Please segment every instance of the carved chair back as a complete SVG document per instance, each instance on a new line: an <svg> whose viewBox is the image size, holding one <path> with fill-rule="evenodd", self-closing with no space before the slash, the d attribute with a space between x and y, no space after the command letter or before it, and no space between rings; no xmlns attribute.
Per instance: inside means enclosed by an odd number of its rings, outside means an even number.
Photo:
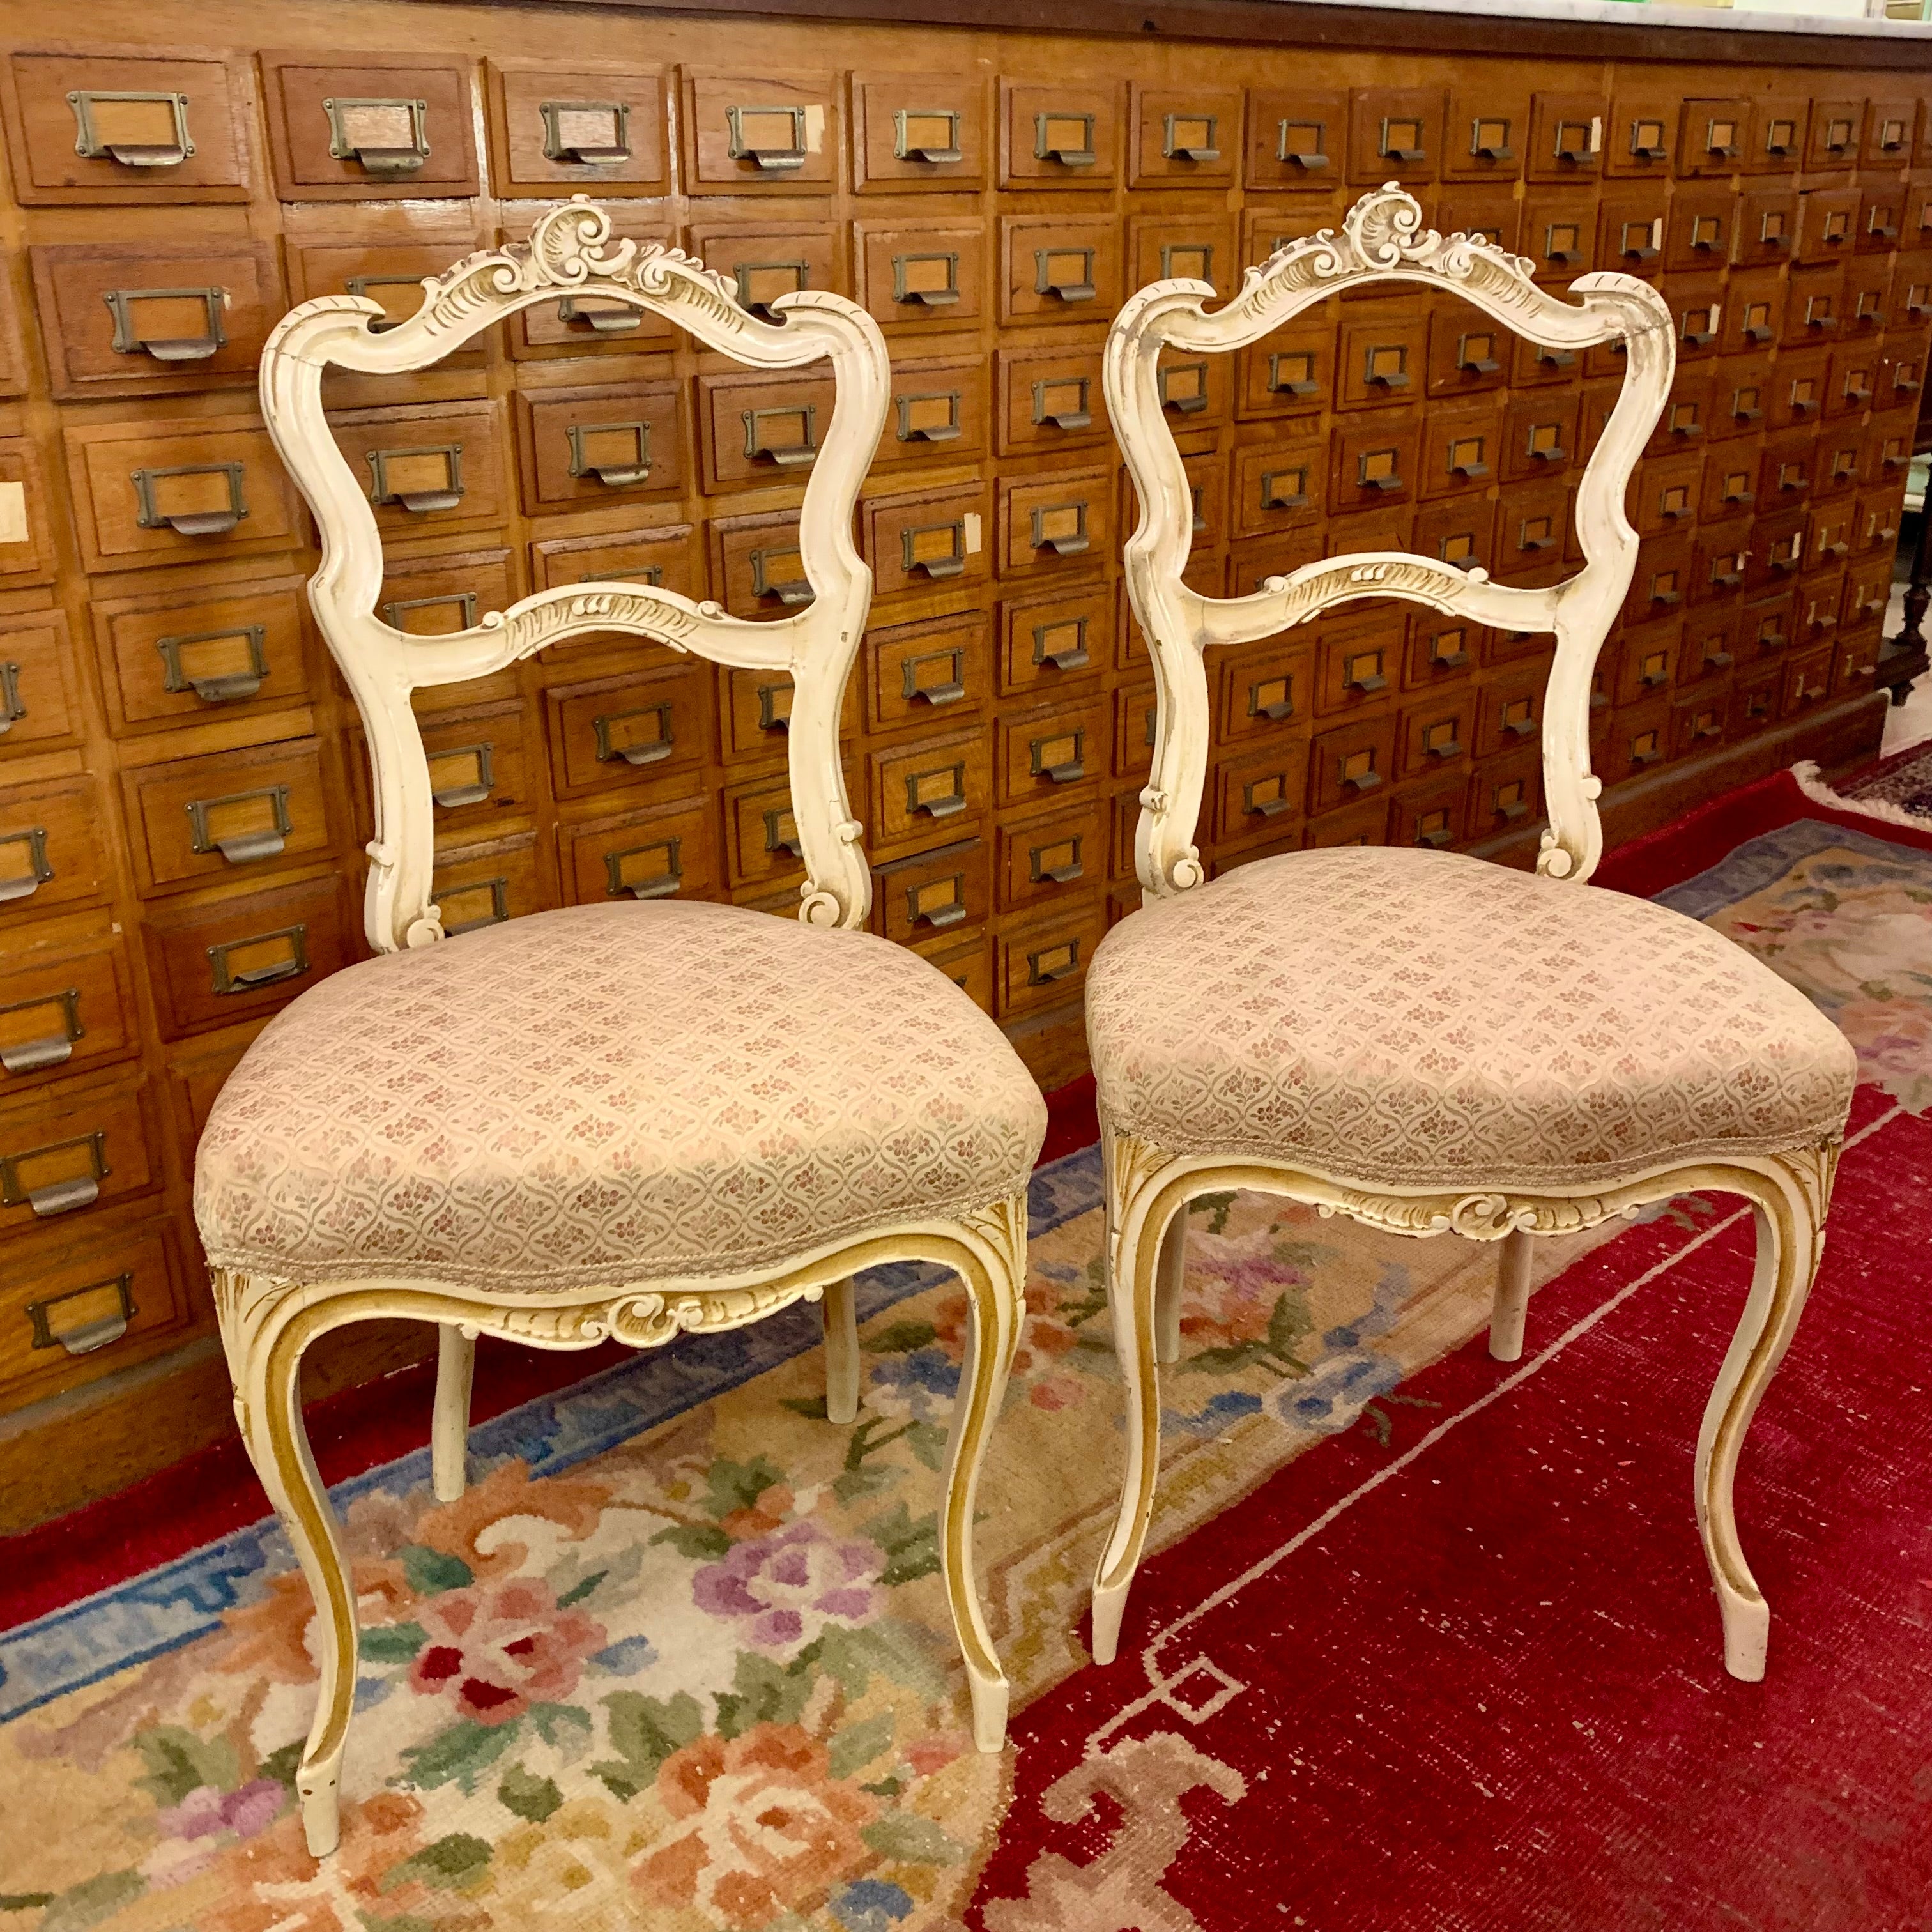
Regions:
<svg viewBox="0 0 1932 1932"><path fill-rule="evenodd" d="M382 308L368 297L332 295L304 303L282 319L262 351L259 385L267 429L316 517L322 554L308 590L319 627L357 701L371 758L376 826L364 906L368 940L380 952L429 944L444 936L431 892L433 803L427 758L410 700L412 689L484 676L546 646L586 631L623 632L732 666L790 672L795 687L788 736L790 791L807 872L800 916L812 924L859 927L869 910L870 877L845 794L838 739L842 694L869 610L872 577L852 543L854 502L883 430L890 390L888 355L876 322L846 298L812 290L778 298L778 323L755 319L737 303L731 283L675 248L610 238L608 214L580 197L539 220L528 243L472 254L431 281L415 315L376 334ZM640 584L581 584L538 592L454 633L428 638L402 632L376 615L383 560L372 500L332 436L320 396L323 370L331 365L373 375L418 370L462 346L481 331L536 303L566 297L645 309L686 328L706 346L760 368L796 368L828 358L836 382L836 406L805 488L798 547L812 601L776 621L746 621L672 591Z"/></svg>
<svg viewBox="0 0 1932 1932"><path fill-rule="evenodd" d="M1270 637L1343 602L1372 598L1402 598L1514 632L1553 632L1557 644L1545 704L1542 742L1548 817L1538 869L1558 877L1588 878L1601 854L1598 779L1588 772L1588 712L1592 669L1629 584L1639 542L1623 511L1629 478L1667 396L1675 369L1675 343L1669 308L1654 287L1616 273L1591 273L1572 284L1573 304L1536 286L1531 263L1478 238L1424 231L1414 200L1393 184L1363 196L1348 212L1340 234L1328 230L1287 244L1245 275L1240 292L1211 316L1203 308L1215 292L1205 282L1175 279L1154 283L1131 296L1112 326L1102 374L1108 409L1142 506L1138 525L1124 548L1130 598L1154 662L1157 698L1154 751L1136 837L1136 871L1145 892L1168 896L1199 884L1204 874L1194 843L1211 735L1204 650ZM1403 552L1357 553L1307 564L1238 598L1206 597L1183 582L1193 520L1189 483L1160 399L1157 362L1162 349L1222 353L1250 344L1314 304L1349 290L1388 281L1416 283L1460 296L1533 343L1570 350L1621 340L1628 348L1622 391L1579 484L1575 508L1585 566L1562 584L1537 589L1496 584L1486 572Z"/></svg>

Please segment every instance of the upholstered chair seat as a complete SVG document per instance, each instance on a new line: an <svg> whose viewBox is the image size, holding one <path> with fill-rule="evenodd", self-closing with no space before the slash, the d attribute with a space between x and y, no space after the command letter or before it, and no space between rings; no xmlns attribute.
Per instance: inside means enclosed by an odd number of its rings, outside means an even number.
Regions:
<svg viewBox="0 0 1932 1932"><path fill-rule="evenodd" d="M220 1093L198 1151L196 1213L213 1264L312 1283L382 1276L529 1295L672 1277L743 1274L894 1220L953 1216L1023 1192L1046 1125L1040 1092L998 1028L956 986L916 955L872 935L715 904L663 902L580 907L526 918L350 967L308 992L273 1021Z"/></svg>
<svg viewBox="0 0 1932 1932"><path fill-rule="evenodd" d="M1112 1126L1175 1154L1294 1160L1356 1181L1440 1190L1562 1186L1624 1178L1638 1166L1804 1148L1840 1132L1856 1080L1856 1057L1843 1034L1802 995L1726 938L1682 914L1613 891L1519 872L1460 855L1391 848L1345 848L1283 855L1244 865L1190 893L1151 904L1117 926L1096 952L1086 988L1090 1040L1102 1113Z"/></svg>

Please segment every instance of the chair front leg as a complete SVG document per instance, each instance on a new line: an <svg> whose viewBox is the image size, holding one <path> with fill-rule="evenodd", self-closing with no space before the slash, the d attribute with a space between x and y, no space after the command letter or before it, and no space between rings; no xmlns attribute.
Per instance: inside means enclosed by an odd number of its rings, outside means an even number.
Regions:
<svg viewBox="0 0 1932 1932"><path fill-rule="evenodd" d="M462 1498L466 1484L466 1451L473 1382L476 1337L457 1324L439 1324L438 1360L431 1437L433 1491L438 1501L450 1503Z"/></svg>
<svg viewBox="0 0 1932 1932"><path fill-rule="evenodd" d="M1516 1228L1504 1237L1500 1244L1499 1268L1490 1329L1490 1352L1493 1360L1513 1363L1521 1358L1524 1344L1527 1306L1531 1286L1532 1235Z"/></svg>
<svg viewBox="0 0 1932 1932"><path fill-rule="evenodd" d="M1723 1619L1726 1669L1735 1678L1754 1682L1765 1676L1770 1611L1741 1550L1733 1510L1733 1484L1742 1446L1756 1409L1792 1339L1822 1258L1824 1224L1838 1150L1834 1147L1774 1157L1770 1165L1787 1184L1754 1202L1757 1252L1750 1293L1707 1404L1698 1440L1694 1477L1696 1515Z"/></svg>
<svg viewBox="0 0 1932 1932"><path fill-rule="evenodd" d="M825 1285L820 1303L820 1316L824 1348L827 1418L833 1424L850 1424L856 1418L860 1400L861 1363L857 1334L855 1284L849 1276Z"/></svg>

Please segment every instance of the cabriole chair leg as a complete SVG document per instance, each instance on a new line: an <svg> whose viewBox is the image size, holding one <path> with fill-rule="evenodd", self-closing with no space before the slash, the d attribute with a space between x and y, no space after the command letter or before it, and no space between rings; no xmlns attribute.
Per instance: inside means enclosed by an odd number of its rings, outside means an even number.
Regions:
<svg viewBox="0 0 1932 1932"><path fill-rule="evenodd" d="M1180 1354L1180 1309L1184 1280L1187 1212L1184 1206L1176 1212L1161 1240L1156 1268L1154 1311L1156 1361L1163 1366L1178 1363Z"/></svg>

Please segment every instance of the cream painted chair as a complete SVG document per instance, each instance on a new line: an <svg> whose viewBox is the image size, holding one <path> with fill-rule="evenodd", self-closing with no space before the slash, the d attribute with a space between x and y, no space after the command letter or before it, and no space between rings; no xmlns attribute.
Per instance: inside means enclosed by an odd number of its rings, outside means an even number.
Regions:
<svg viewBox="0 0 1932 1932"><path fill-rule="evenodd" d="M1762 1676L1769 1614L1738 1546L1732 1479L1746 1427L1792 1332L1814 1276L1856 1069L1836 1028L1766 967L1695 920L1586 883L1602 850L1587 738L1592 669L1630 581L1638 542L1622 511L1627 482L1671 386L1675 358L1670 314L1655 290L1614 273L1584 276L1566 302L1534 286L1529 264L1480 240L1421 231L1418 204L1392 184L1358 201L1342 226L1280 250L1212 315L1204 284L1168 280L1139 290L1114 321L1105 355L1106 401L1144 508L1125 555L1132 605L1150 646L1159 695L1154 751L1136 844L1144 903L1096 950L1086 999L1106 1158L1110 1296L1128 1403L1126 1488L1094 1586L1094 1654L1110 1662L1154 1503L1158 1466L1158 1362L1177 1360L1186 1202L1212 1190L1264 1190L1405 1235L1454 1233L1502 1246L1490 1347L1504 1361L1522 1352L1531 1236L1576 1232L1685 1190L1742 1194L1756 1210L1758 1262L1748 1300L1703 1418L1695 1464L1695 1508L1721 1610L1726 1668L1747 1680ZM1628 348L1623 388L1576 494L1583 568L1553 588L1510 588L1415 554L1331 556L1227 601L1199 596L1183 581L1191 526L1189 486L1157 396L1156 358L1169 346L1191 356L1236 350L1340 291L1394 281L1455 293L1535 343L1575 351L1621 340ZM1245 864L1208 883L1193 842L1211 737L1204 651L1275 635L1350 599L1401 598L1508 631L1555 632L1542 746L1549 818L1534 876L1453 854L1380 847L1306 850Z"/></svg>
<svg viewBox="0 0 1932 1932"><path fill-rule="evenodd" d="M854 500L884 425L889 364L877 325L849 301L815 291L782 298L778 326L748 315L725 280L678 251L610 240L608 216L580 200L539 220L529 244L470 256L432 284L416 316L379 334L375 302L346 296L309 301L283 320L262 353L260 386L268 428L320 526L322 556L310 590L319 626L358 705L374 766L376 829L367 888L367 934L377 954L303 994L262 1034L221 1092L197 1152L195 1196L244 1442L316 1598L320 1700L297 1777L309 1848L320 1856L338 1842L338 1786L356 1674L356 1604L332 1511L304 1437L298 1385L302 1353L320 1334L364 1318L401 1316L442 1324L433 1455L437 1496L460 1494L473 1341L480 1330L550 1348L661 1345L824 1298L830 1416L854 1416L860 1370L850 1274L856 1268L916 1258L958 1272L974 1314L945 1479L941 1562L982 1750L1001 1748L1008 1690L978 1604L970 1550L974 1484L1022 1319L1027 1181L1046 1129L1043 1102L1004 1037L950 980L914 954L862 932L871 878L844 792L838 742L842 697L868 615L872 580L851 541ZM422 368L520 309L571 295L651 310L739 362L774 370L830 362L836 405L805 491L799 546L814 601L782 620L750 623L664 590L605 583L544 591L451 636L405 635L374 616L383 560L369 495L331 436L320 387L329 366L377 375ZM729 664L790 673L790 784L808 876L797 922L721 905L632 899L546 912L448 939L431 900L432 794L411 691L488 674L576 633L622 632Z"/></svg>

